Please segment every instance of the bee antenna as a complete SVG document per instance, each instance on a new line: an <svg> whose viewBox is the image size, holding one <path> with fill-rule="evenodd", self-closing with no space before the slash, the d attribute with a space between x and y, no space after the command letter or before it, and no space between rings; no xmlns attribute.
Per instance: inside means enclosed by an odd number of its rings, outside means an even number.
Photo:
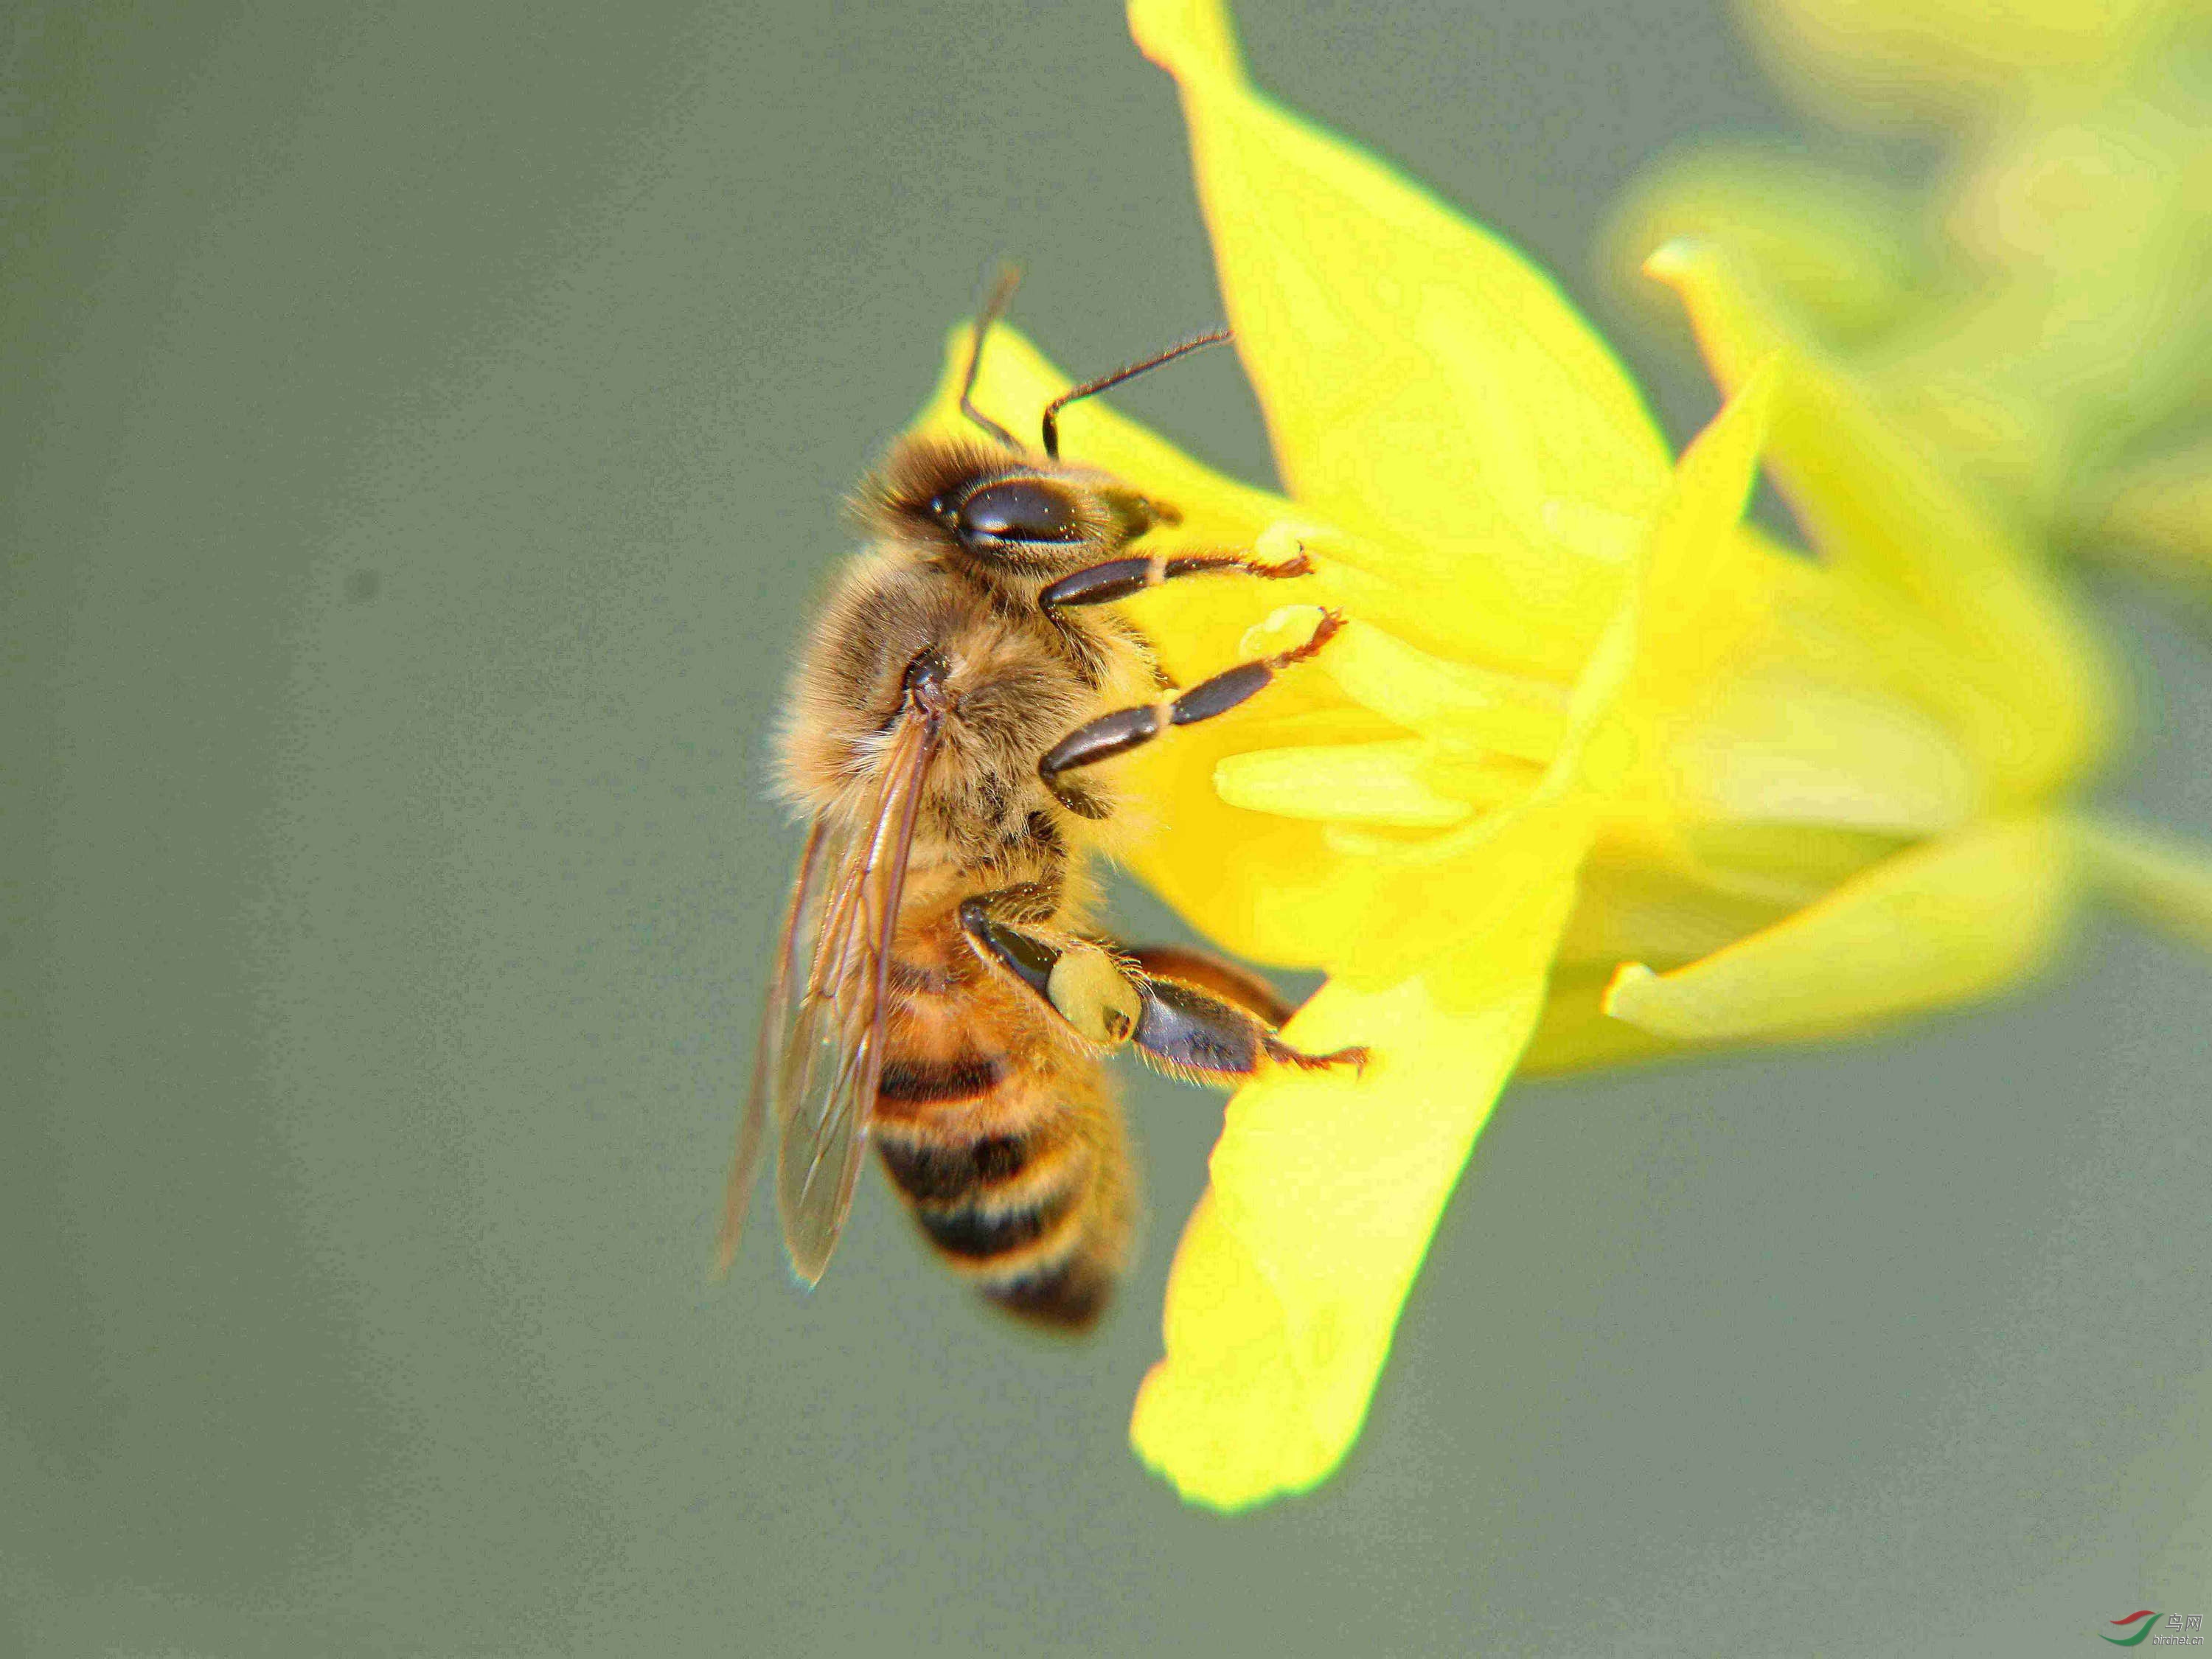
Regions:
<svg viewBox="0 0 2212 1659"><path fill-rule="evenodd" d="M1018 451L1023 447L1007 429L977 409L970 399L979 375L984 345L988 331L1004 313L1020 279L1020 269L1008 260L1000 260L989 291L977 315L973 331L968 364L959 395L958 408L966 417L1006 447Z"/></svg>
<svg viewBox="0 0 2212 1659"><path fill-rule="evenodd" d="M1225 324L1217 329L1184 339L1147 358L1081 384L1060 394L1046 407L1042 420L1042 447L1048 458L1058 459L1058 414L1066 405L1097 394L1203 348L1229 340L1233 331Z"/></svg>

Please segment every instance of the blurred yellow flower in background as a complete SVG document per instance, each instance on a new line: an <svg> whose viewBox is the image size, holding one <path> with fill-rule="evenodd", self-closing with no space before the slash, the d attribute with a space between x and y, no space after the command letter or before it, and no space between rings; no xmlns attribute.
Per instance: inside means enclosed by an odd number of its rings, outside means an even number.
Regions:
<svg viewBox="0 0 2212 1659"><path fill-rule="evenodd" d="M1131 1431L1138 1452L1191 1499L1232 1510L1324 1480L1354 1442L1434 1224L1502 1088L1516 1070L1558 1070L1735 1043L1846 1033L2013 985L2046 959L2093 878L2212 937L2212 872L2186 848L2090 825L2067 800L2110 738L2113 697L2096 649L2061 593L1854 378L1798 336L1723 249L1685 242L1652 261L1689 310L1729 403L1677 460L1607 348L1524 258L1371 158L1271 103L1246 82L1227 19L1212 0L1133 0L1138 43L1179 81L1223 291L1289 496L1225 480L1095 402L1066 412L1065 451L1183 509L1164 544L1306 551L1316 569L1295 589L1218 584L1140 594L1130 606L1184 684L1308 629L1327 605L1349 619L1326 652L1249 706L1119 762L1147 814L1122 852L1144 878L1213 939L1252 958L1328 975L1289 1030L1308 1049L1368 1044L1365 1075L1269 1075L1237 1092L1172 1272L1163 1358L1144 1382ZM977 402L1017 429L1069 381L1011 331L987 353ZM1763 453L1809 526L1820 558L1808 561L1739 520ZM923 424L951 428L963 340Z"/></svg>
<svg viewBox="0 0 2212 1659"><path fill-rule="evenodd" d="M1971 486L1985 489L2028 533L2212 591L2212 9L2199 0L1743 0L1744 23L1779 79L1814 112L1844 126L1940 133L1948 151L1925 198L1796 154L1746 144L1705 147L1656 166L1620 206L1604 263L1625 293L1648 253L1692 234L1728 246L1826 343L1849 351L1871 396Z"/></svg>

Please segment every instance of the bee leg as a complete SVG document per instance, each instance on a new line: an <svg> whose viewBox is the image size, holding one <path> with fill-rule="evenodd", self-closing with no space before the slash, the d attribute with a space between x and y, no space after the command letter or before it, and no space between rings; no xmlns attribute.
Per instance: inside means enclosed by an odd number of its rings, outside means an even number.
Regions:
<svg viewBox="0 0 2212 1659"><path fill-rule="evenodd" d="M1285 579L1310 574L1314 566L1303 550L1286 561L1271 562L1231 553L1119 558L1078 570L1047 586L1039 596L1039 606L1049 618L1063 608L1107 604L1171 580L1217 572L1235 572L1266 579ZM1178 523L1181 515L1167 506L1133 497L1116 502L1129 535L1139 534L1158 522ZM1176 690L1177 682L1162 667L1148 637L1133 623L1118 617L1109 619L1117 630L1139 646L1151 666L1157 690Z"/></svg>
<svg viewBox="0 0 2212 1659"><path fill-rule="evenodd" d="M1132 1039L1139 1056L1157 1069L1191 1080L1234 1085L1256 1073L1262 1059L1302 1070L1318 1071L1346 1066L1363 1071L1370 1052L1364 1047L1346 1048L1326 1054L1309 1054L1280 1042L1271 1024L1248 1007L1176 980L1139 975L1140 1012Z"/></svg>
<svg viewBox="0 0 2212 1659"><path fill-rule="evenodd" d="M1048 615L1060 608L1111 603L1164 582L1194 575L1220 572L1237 572L1266 579L1286 579L1311 574L1312 562L1302 552L1285 561L1273 562L1238 554L1223 553L1117 558L1078 570L1048 585L1039 595L1039 605ZM1152 514L1161 515L1163 509L1147 505Z"/></svg>
<svg viewBox="0 0 2212 1659"><path fill-rule="evenodd" d="M1364 1066L1369 1051L1358 1046L1315 1056L1281 1042L1273 1028L1289 1011L1263 981L1198 953L1163 946L1129 957L1091 940L1038 928L1010 927L993 915L1007 896L1024 890L1009 889L968 899L960 908L960 922L978 954L1030 990L1085 1042L1107 1050L1133 1045L1153 1067L1190 1080L1234 1084L1257 1073L1263 1060L1305 1070ZM1173 978L1157 977L1138 963L1146 958L1223 980L1227 998Z"/></svg>
<svg viewBox="0 0 2212 1659"><path fill-rule="evenodd" d="M1329 611L1310 640L1290 651L1237 665L1179 694L1156 703L1125 708L1095 718L1060 740L1039 762L1039 776L1063 805L1085 817L1103 817L1106 809L1087 794L1060 784L1060 774L1103 761L1142 745L1172 726L1188 725L1221 714L1245 702L1269 684L1279 671L1317 653L1343 625L1340 615Z"/></svg>
<svg viewBox="0 0 2212 1659"><path fill-rule="evenodd" d="M1141 1005L1136 975L1103 945L1054 930L1008 925L999 915L1021 905L1026 890L1014 887L969 898L960 906L959 922L978 955L1035 994L1083 1041L1099 1048L1118 1048L1129 1043L1137 1027Z"/></svg>
<svg viewBox="0 0 2212 1659"><path fill-rule="evenodd" d="M1124 946L1121 952L1148 977L1174 979L1241 1006L1271 1027L1280 1027L1296 1010L1264 977L1214 955L1187 947L1169 945Z"/></svg>

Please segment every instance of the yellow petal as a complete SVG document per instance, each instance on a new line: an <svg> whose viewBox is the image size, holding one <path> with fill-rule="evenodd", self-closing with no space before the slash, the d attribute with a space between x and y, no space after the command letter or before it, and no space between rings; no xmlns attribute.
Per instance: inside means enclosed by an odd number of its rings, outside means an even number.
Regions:
<svg viewBox="0 0 2212 1659"><path fill-rule="evenodd" d="M1450 958L1462 941L1488 937L1521 891L1545 891L1550 870L1575 868L1610 799L1640 760L1632 702L1640 684L1665 673L1671 652L1717 612L1713 594L1737 598L1733 550L1712 548L1739 514L1748 487L1773 379L1762 375L1729 405L1687 453L1655 507L1650 532L1633 552L1614 611L1568 696L1556 751L1524 800L1421 843L1367 845L1344 863L1340 887L1363 890L1363 927L1352 943L1346 970L1368 985L1383 975L1389 963ZM1426 672L1416 653L1385 664L1382 703L1387 707L1390 671ZM1337 831L1332 844L1346 848L1347 837ZM1431 768L1432 779L1449 776L1443 768Z"/></svg>
<svg viewBox="0 0 2212 1659"><path fill-rule="evenodd" d="M1166 1356L1146 1377L1130 1430L1137 1452L1191 1500L1230 1510L1315 1486L1333 1470L1357 1437L1404 1300L1449 1192L1540 1011L1545 968L1571 883L1564 880L1529 911L1518 938L1497 943L1517 966L1485 1006L1455 1013L1437 1007L1419 979L1371 994L1331 983L1294 1020L1287 1035L1309 1049L1363 1042L1375 1051L1365 1077L1279 1074L1249 1085L1232 1100L1212 1164L1213 1188L1188 1227L1170 1276L1164 1325Z"/></svg>
<svg viewBox="0 0 2212 1659"><path fill-rule="evenodd" d="M1601 1006L1611 974L1561 969L1554 973L1540 1018L1516 1073L1516 1082L1677 1057L1697 1051L1607 1016Z"/></svg>
<svg viewBox="0 0 2212 1659"><path fill-rule="evenodd" d="M1895 319L1909 300L1914 276L1913 222L1904 192L1792 156L1751 149L1717 148L1663 162L1635 183L1605 234L1605 273L1623 298L1639 310L1656 309L1656 296L1641 275L1643 263L1656 249L1680 236L1715 241L1735 250L1790 304L1818 325L1827 337L1844 343L1870 335Z"/></svg>
<svg viewBox="0 0 2212 1659"><path fill-rule="evenodd" d="M1903 849L1906 842L1894 836L1828 825L1733 822L1686 825L1680 845L1688 868L1701 882L1723 893L1793 909L1809 903L1839 884Z"/></svg>
<svg viewBox="0 0 2212 1659"><path fill-rule="evenodd" d="M1913 848L1881 863L1790 918L1686 967L1661 975L1638 963L1621 968L1607 995L1606 1012L1651 1033L1680 1042L1794 1037L1847 1031L1894 1015L1987 995L2027 975L2045 962L2075 905L2080 872L2078 849L2068 826L2047 817L1982 825Z"/></svg>
<svg viewBox="0 0 2212 1659"><path fill-rule="evenodd" d="M1565 685L1577 676L1596 633L1619 599L1626 555L1641 542L1647 526L1644 518L1606 513L1589 505L1553 499L1541 510L1547 544L1522 561L1521 586L1509 598L1490 552L1462 541L1414 541L1355 534L1339 525L1278 523L1263 534L1255 550L1261 558L1278 561L1301 552L1314 562L1327 601L1443 659L1479 662L1504 675ZM1518 611L1500 611L1504 604L1522 606Z"/></svg>
<svg viewBox="0 0 2212 1659"><path fill-rule="evenodd" d="M1978 801L1978 781L1951 735L1927 714L1864 684L1835 684L1815 677L1814 664L1774 655L1777 641L1765 636L1778 602L1797 593L1807 573L1735 531L1773 413L1788 385L1784 361L1771 357L1742 382L1723 410L1684 453L1667 507L1655 521L1643 605L1639 659L1631 695L1646 704L1679 705L1681 712L1663 720L1650 708L1675 811L1702 819L1809 823L1915 834L1941 832L1964 822Z"/></svg>
<svg viewBox="0 0 2212 1659"><path fill-rule="evenodd" d="M1559 558L1546 532L1542 507L1552 498L1591 501L1635 514L1656 497L1667 477L1667 451L1637 392L1610 353L1543 276L1512 250L1375 159L1280 108L1247 82L1225 15L1215 0L1132 0L1129 20L1139 46L1180 82L1200 192L1229 313L1291 493L1318 515L1396 545L1439 583L1454 585L1468 626L1488 626L1483 659L1510 667L1546 661L1532 619L1587 639L1610 606L1610 581L1602 566Z"/></svg>
<svg viewBox="0 0 2212 1659"><path fill-rule="evenodd" d="M1622 708L1647 641L1646 565L1676 572L1703 568L1687 544L1738 510L1747 482L1750 452L1739 441L1747 432L1755 449L1759 394L1747 397L1700 465L1671 476L1655 512L1655 528L1630 560L1611 616L1569 695L1559 747L1524 799L1419 842L1353 844L1342 826L1331 825L1325 845L1340 854L1323 884L1339 905L1336 950L1322 960L1352 986L1369 991L1420 973L1437 1006L1456 1012L1482 1004L1510 975L1515 943L1527 933L1532 916L1571 881L1607 801L1638 763L1638 738Z"/></svg>
<svg viewBox="0 0 2212 1659"><path fill-rule="evenodd" d="M1932 719L1902 703L1869 696L1779 669L1734 680L1721 700L1691 724L1669 752L1684 810L1709 818L1833 825L1881 832L1927 835L1954 829L1970 817L1978 802L1976 779L1956 744Z"/></svg>
<svg viewBox="0 0 2212 1659"><path fill-rule="evenodd" d="M1749 495L1782 380L1782 364L1771 359L1744 379L1723 409L1685 451L1651 526L1638 602L1636 690L1644 695L1705 684L1735 654L1737 645L1770 605L1774 577L1755 544L1733 533Z"/></svg>
<svg viewBox="0 0 2212 1659"><path fill-rule="evenodd" d="M1214 786L1223 799L1237 807L1290 817L1415 827L1440 827L1464 821L1473 811L1468 804L1436 793L1422 776L1428 745L1417 739L1358 744L1282 747L1227 757L1214 769Z"/></svg>
<svg viewBox="0 0 2212 1659"><path fill-rule="evenodd" d="M2094 324L2100 313L2076 312L2086 294L2051 285L2076 281L2116 289L2125 304L2139 297L2129 292L2154 272L2161 280L2178 262L2195 270L2203 258L2198 235L2206 198L2200 173L2206 141L2207 100L2204 88L2160 75L2102 100L2073 100L2007 123L1974 145L1942 194L1942 228L1948 240L1988 270L2011 270L2042 287L2040 302ZM2119 361L2088 366L2093 375L2128 374L2126 358L2186 342L2202 330L2179 291L2168 291L2153 303L2167 325L2162 337L2119 342ZM2091 331L2087 340L2036 337L2022 358L2064 358L2112 343Z"/></svg>
<svg viewBox="0 0 2212 1659"><path fill-rule="evenodd" d="M2120 470L2099 487L2096 503L2081 515L2087 520L2081 546L2091 555L2135 566L2161 578L2202 588L2212 583L2212 438L2182 450Z"/></svg>
<svg viewBox="0 0 2212 1659"><path fill-rule="evenodd" d="M1600 848L1586 863L1580 875L1577 902L1561 939L1557 957L1560 971L1572 973L1601 969L1608 975L1621 962L1635 960L1676 966L1706 957L1781 920L1789 908L1766 896L1735 892L1715 885L1693 871L1658 866L1641 859L1620 857Z"/></svg>
<svg viewBox="0 0 2212 1659"><path fill-rule="evenodd" d="M2204 948L2212 949L2212 850L2136 826L2112 821L2084 819L2078 823L2095 880L2144 919Z"/></svg>
<svg viewBox="0 0 2212 1659"><path fill-rule="evenodd" d="M1619 839L1630 816L1641 812L1647 827L1666 839L1674 833L1650 803L1660 788L1668 700L1701 685L1724 657L1726 647L1764 613L1769 584L1731 532L1749 489L1773 378L1763 374L1742 390L1689 448L1656 505L1624 568L1624 585L1613 614L1585 663L1568 700L1566 732L1525 810L1536 834L1552 833L1544 818L1572 803L1580 805L1589 822L1569 830L1583 845L1601 823ZM1442 838L1438 850L1470 834L1502 838L1504 825L1486 821Z"/></svg>
<svg viewBox="0 0 2212 1659"><path fill-rule="evenodd" d="M1596 830L1603 802L1634 764L1636 739L1616 714L1638 660L1639 605L1646 544L1632 562L1612 617L1568 697L1565 732L1558 751L1522 800L1422 842L1353 847L1341 826L1330 825L1323 844L1337 855L1319 884L1334 904L1334 951L1320 959L1352 987L1370 991L1423 974L1427 993L1439 1006L1456 1012L1483 1005L1512 976L1516 945L1557 890L1571 889L1574 872ZM1671 479L1662 521L1696 517Z"/></svg>
<svg viewBox="0 0 2212 1659"><path fill-rule="evenodd" d="M2023 82L2050 76L2075 95L2101 79L2109 81L2155 33L2161 14L2178 10L2171 0L1765 0L1740 10L1773 65L1813 106L1839 124L1863 127L1938 113L1954 119L2000 96L2020 97Z"/></svg>
<svg viewBox="0 0 2212 1659"><path fill-rule="evenodd" d="M1494 751L1546 763L1559 750L1566 728L1566 689L1551 681L1533 679L1437 658L1357 617L1345 626L1321 661L1327 672L1354 702L1445 746Z"/></svg>
<svg viewBox="0 0 2212 1659"><path fill-rule="evenodd" d="M1997 724L1961 732L1997 804L2024 803L2045 796L2083 769L2103 747L2112 720L2112 693L2098 653L2071 607L2019 544L1878 410L1851 378L1810 348L1750 284L1735 261L1712 247L1676 242L1653 257L1649 269L1682 295L1717 379L1733 386L1769 354L1785 352L1790 366L1777 398L1769 452L1778 479L1832 568L1848 580L1875 584L1919 611L1953 647L1954 673L1981 695L1957 710L1960 719L1997 717Z"/></svg>

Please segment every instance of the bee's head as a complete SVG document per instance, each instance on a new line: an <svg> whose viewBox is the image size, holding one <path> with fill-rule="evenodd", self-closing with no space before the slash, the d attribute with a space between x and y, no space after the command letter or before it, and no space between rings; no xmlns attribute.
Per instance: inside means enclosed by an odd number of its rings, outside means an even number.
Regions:
<svg viewBox="0 0 2212 1659"><path fill-rule="evenodd" d="M878 534L903 545L921 544L932 557L964 559L984 569L1043 581L1118 556L1126 545L1157 525L1177 523L1180 514L1095 470L1012 451L960 441L909 437L897 445L861 500L862 514Z"/></svg>
<svg viewBox="0 0 2212 1659"><path fill-rule="evenodd" d="M1137 362L1070 387L1044 406L1040 419L1040 451L1032 451L974 403L989 331L1012 298L1019 272L1002 264L975 321L957 402L962 415L994 443L911 436L898 441L878 476L865 488L860 505L872 528L901 549L915 546L935 562L950 556L967 561L970 570L1023 586L1044 583L1119 556L1126 545L1158 524L1180 522L1176 509L1148 499L1106 474L1060 459L1059 418L1063 409L1231 337L1226 326L1188 337Z"/></svg>

